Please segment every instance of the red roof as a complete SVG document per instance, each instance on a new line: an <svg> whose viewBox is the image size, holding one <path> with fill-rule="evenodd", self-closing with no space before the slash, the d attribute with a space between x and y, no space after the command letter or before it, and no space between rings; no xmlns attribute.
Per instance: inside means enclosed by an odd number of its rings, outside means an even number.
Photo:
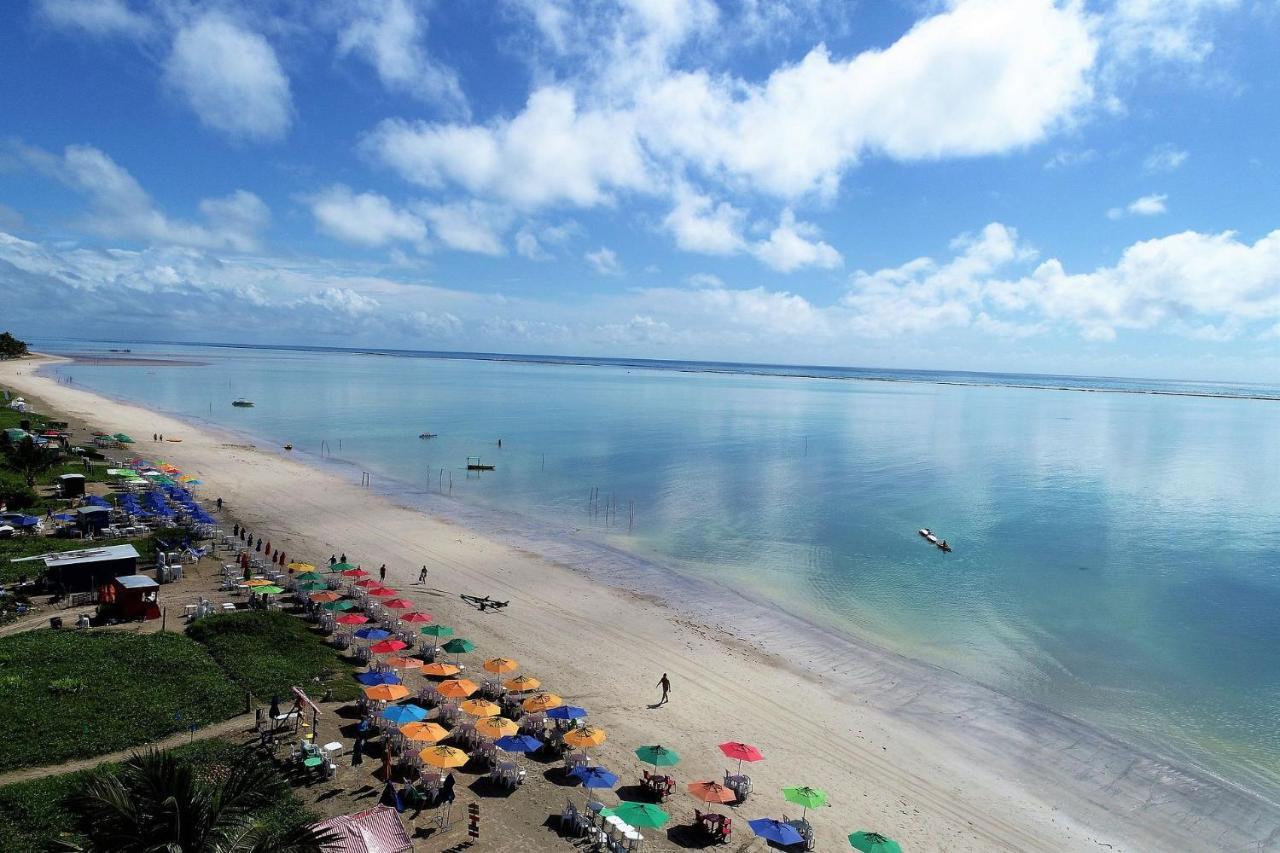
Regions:
<svg viewBox="0 0 1280 853"><path fill-rule="evenodd" d="M337 817L318 823L316 828L329 830L339 837L337 841L325 846L326 853L398 853L412 849L412 842L396 811L389 807L381 805L366 811Z"/></svg>

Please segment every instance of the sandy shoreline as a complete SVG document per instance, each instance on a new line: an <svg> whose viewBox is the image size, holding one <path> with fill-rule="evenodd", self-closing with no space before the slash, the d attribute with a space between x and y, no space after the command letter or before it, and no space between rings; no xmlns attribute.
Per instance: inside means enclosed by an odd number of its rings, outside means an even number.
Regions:
<svg viewBox="0 0 1280 853"><path fill-rule="evenodd" d="M560 685L579 685L565 696L588 707L611 735L599 756L628 783L639 771L628 749L643 743L670 743L685 757L676 774L680 781L718 777L725 764L714 744L732 738L759 744L768 759L752 768L757 793L737 812L743 817L780 816L783 784L808 784L828 789L833 806L814 815L821 850L849 849L842 836L858 828L876 829L917 850L1186 849L1189 837L1221 849L1265 849L1280 829L1280 809L1211 779L1179 771L1073 722L875 648L765 617L745 599L692 595L677 611L663 605L664 580L642 561L602 547L597 552L559 546L553 532L520 529L489 537L357 486L358 479L245 445L241 440L35 375L36 360L0 363L0 380L58 409L140 437L158 431L185 439L181 444L138 444L138 453L162 455L204 480L203 495L221 495L250 526L294 554L320 561L337 550L368 566L386 562L394 585L424 600L442 622L464 617L477 644L521 659L529 672ZM508 612L480 616L460 605L458 591L512 599ZM664 670L674 681L673 703L653 711L654 683ZM695 803L679 795L670 804L675 821L686 821ZM432 593L410 584L425 561L431 572Z"/></svg>

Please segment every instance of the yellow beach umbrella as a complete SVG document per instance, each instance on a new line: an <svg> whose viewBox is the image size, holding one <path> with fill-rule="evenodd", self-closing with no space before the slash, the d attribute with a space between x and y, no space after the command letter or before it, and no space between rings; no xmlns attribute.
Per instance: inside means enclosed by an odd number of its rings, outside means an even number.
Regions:
<svg viewBox="0 0 1280 853"><path fill-rule="evenodd" d="M549 693L542 693L525 700L522 704L523 709L528 712L535 712L546 711L559 706L564 703L560 696Z"/></svg>
<svg viewBox="0 0 1280 853"><path fill-rule="evenodd" d="M364 688L364 692L367 698L380 701L394 701L408 696L410 692L407 688L400 684L383 684Z"/></svg>
<svg viewBox="0 0 1280 853"><path fill-rule="evenodd" d="M478 720L475 725L475 730L484 737L496 739L502 737L516 734L520 731L518 725L511 720L500 716L491 716Z"/></svg>
<svg viewBox="0 0 1280 853"><path fill-rule="evenodd" d="M487 660L483 664L483 668L487 671L497 674L503 674L516 670L519 665L517 661L507 658L501 657Z"/></svg>
<svg viewBox="0 0 1280 853"><path fill-rule="evenodd" d="M420 751L419 755L425 763L440 768L456 768L465 765L469 759L465 752L453 747L436 745L426 748Z"/></svg>
<svg viewBox="0 0 1280 853"><path fill-rule="evenodd" d="M563 739L565 743L578 748L594 747L603 744L607 738L605 730L592 726L578 727L566 733Z"/></svg>
<svg viewBox="0 0 1280 853"><path fill-rule="evenodd" d="M531 676L522 675L503 682L503 686L510 691L521 692L536 690L542 685L538 679Z"/></svg>
<svg viewBox="0 0 1280 853"><path fill-rule="evenodd" d="M489 701L482 699L472 699L461 703L459 707L466 713L472 716L479 717L491 717L500 715L501 707Z"/></svg>
<svg viewBox="0 0 1280 853"><path fill-rule="evenodd" d="M440 677L450 677L456 675L461 671L459 667L453 664L442 662L438 662L424 665L421 670L423 674Z"/></svg>
<svg viewBox="0 0 1280 853"><path fill-rule="evenodd" d="M399 730L408 740L431 743L435 743L448 737L449 731L438 724L433 722L411 722L401 726Z"/></svg>
<svg viewBox="0 0 1280 853"><path fill-rule="evenodd" d="M438 692L443 696L451 698L465 698L476 692L478 685L471 681L466 679L455 679L442 682L437 686Z"/></svg>
<svg viewBox="0 0 1280 853"><path fill-rule="evenodd" d="M300 562L290 562L287 567L299 572L304 572L313 571L316 567L312 564Z"/></svg>
<svg viewBox="0 0 1280 853"><path fill-rule="evenodd" d="M253 587L273 585L272 581L265 579L252 579L245 582L245 586Z"/></svg>

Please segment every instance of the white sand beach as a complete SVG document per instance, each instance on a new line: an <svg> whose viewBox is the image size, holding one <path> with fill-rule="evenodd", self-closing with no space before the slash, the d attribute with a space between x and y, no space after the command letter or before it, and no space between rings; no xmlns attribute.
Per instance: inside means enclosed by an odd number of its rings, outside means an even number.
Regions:
<svg viewBox="0 0 1280 853"><path fill-rule="evenodd" d="M688 602L622 589L576 570L360 488L357 470L347 478L310 465L275 448L255 448L236 438L37 376L38 360L0 362L0 381L56 409L141 438L160 431L182 443L138 442L138 455L165 457L203 481L202 498L222 497L239 519L293 557L320 562L341 551L370 570L386 562L389 582L484 650L513 657L572 702L586 706L610 735L598 757L631 784L640 773L632 748L658 742L677 748L683 759L675 771L679 782L719 778L727 764L715 744L737 739L758 745L767 759L750 767L756 792L737 812L743 819L783 814L782 785L807 784L827 790L831 804L811 814L820 850L848 850L847 833L870 828L899 840L907 850L1099 850L1266 849L1280 832L1280 808L1210 778L1183 772L1043 709L1032 708L952 675L849 640L767 619L742 599ZM478 613L458 600L460 591L511 601L505 611ZM680 792L669 804L675 822L689 822L695 802ZM674 683L670 703L656 709L656 682L665 671ZM530 826L529 850L547 846L540 820ZM426 587L413 583L422 564L431 572Z"/></svg>

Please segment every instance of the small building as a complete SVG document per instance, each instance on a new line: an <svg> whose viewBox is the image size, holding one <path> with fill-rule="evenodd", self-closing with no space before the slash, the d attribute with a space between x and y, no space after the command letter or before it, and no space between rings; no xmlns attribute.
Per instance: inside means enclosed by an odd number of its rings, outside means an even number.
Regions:
<svg viewBox="0 0 1280 853"><path fill-rule="evenodd" d="M147 620L160 618L160 611L158 603L159 585L155 580L144 575L127 575L113 579L110 585L102 588L99 602L101 615L112 615L121 621Z"/></svg>
<svg viewBox="0 0 1280 853"><path fill-rule="evenodd" d="M61 496L65 498L77 497L85 494L86 477L82 474L68 473L59 475L58 480Z"/></svg>
<svg viewBox="0 0 1280 853"><path fill-rule="evenodd" d="M96 533L109 525L111 512L110 508L93 505L79 508L76 512L78 517L77 522L79 529L85 533Z"/></svg>
<svg viewBox="0 0 1280 853"><path fill-rule="evenodd" d="M47 555L42 558L45 565L45 576L50 582L72 592L89 591L110 583L117 578L137 574L138 551L131 545L121 545L70 551Z"/></svg>

